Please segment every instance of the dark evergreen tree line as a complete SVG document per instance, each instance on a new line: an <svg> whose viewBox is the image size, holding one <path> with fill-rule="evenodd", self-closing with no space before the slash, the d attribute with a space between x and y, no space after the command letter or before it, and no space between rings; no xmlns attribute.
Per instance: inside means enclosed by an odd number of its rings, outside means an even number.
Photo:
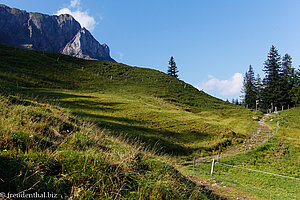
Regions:
<svg viewBox="0 0 300 200"><path fill-rule="evenodd" d="M258 74L255 78L254 70L250 64L249 69L245 74L243 86L242 90L243 96L243 102L245 106L255 109L258 101L260 108L267 109L281 108L283 106L285 109L289 107L295 106L300 104L300 80L299 76L300 72L300 69L296 70L292 65L292 57L286 53L282 59L277 50L273 45L268 53L268 57L264 64L264 68L265 76L262 81Z"/></svg>

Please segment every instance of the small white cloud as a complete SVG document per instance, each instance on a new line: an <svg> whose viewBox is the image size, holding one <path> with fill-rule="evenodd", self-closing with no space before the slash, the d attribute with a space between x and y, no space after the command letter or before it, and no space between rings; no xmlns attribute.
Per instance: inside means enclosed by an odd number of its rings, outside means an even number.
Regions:
<svg viewBox="0 0 300 200"><path fill-rule="evenodd" d="M236 95L240 93L243 83L243 75L240 73L236 73L228 80L220 80L211 75L207 76L209 77L209 80L205 82L204 82L199 86L197 86L198 89L202 89L207 92L213 91L217 91L221 96L226 97L224 96Z"/></svg>
<svg viewBox="0 0 300 200"><path fill-rule="evenodd" d="M69 8L63 8L57 11L56 14L57 15L64 14L68 14L72 15L75 19L76 20L80 23L82 27L84 27L89 30L92 31L94 30L96 23L94 17L90 16L88 12L86 11L82 11L82 9L80 6L80 0L71 0ZM71 10L71 9L75 9L76 10Z"/></svg>
<svg viewBox="0 0 300 200"><path fill-rule="evenodd" d="M123 53L119 53L119 60L123 60L124 56L124 54Z"/></svg>
<svg viewBox="0 0 300 200"><path fill-rule="evenodd" d="M75 8L79 6L80 4L80 0L71 0L70 5L71 7Z"/></svg>

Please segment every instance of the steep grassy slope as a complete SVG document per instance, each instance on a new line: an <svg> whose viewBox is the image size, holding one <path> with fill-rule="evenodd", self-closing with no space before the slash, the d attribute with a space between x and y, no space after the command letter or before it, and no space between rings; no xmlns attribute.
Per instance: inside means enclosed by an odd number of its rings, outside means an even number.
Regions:
<svg viewBox="0 0 300 200"><path fill-rule="evenodd" d="M250 151L245 154L240 154L232 157L221 159L220 162L237 166L292 177L294 178L289 178L240 169L235 168L218 164L215 165L214 176L220 189L226 192L226 187L224 190L223 185L229 185L240 190L242 192L255 195L259 199L300 199L300 193L299 189L300 179L300 108L298 107L285 111L279 112L279 115L273 114L268 118L268 122L277 129L277 122L279 119L280 127L278 133L271 137L268 142L262 144L253 150ZM210 173L211 163L207 164L199 164L196 169L188 168L190 172L205 178L211 178Z"/></svg>
<svg viewBox="0 0 300 200"><path fill-rule="evenodd" d="M113 137L109 131L101 129L92 124L82 121L59 107L4 95L0 93L0 186L1 192L13 194L25 192L26 194L43 193L57 194L57 198L70 199L206 199L194 183L190 182L171 166L162 161L162 156L158 157L151 152L144 150L139 142L127 142L120 137Z"/></svg>
<svg viewBox="0 0 300 200"><path fill-rule="evenodd" d="M237 108L235 106L208 95L181 81L173 78L161 72L154 70L145 68L131 67L123 64L101 61L90 61L78 59L72 57L54 53L45 53L38 51L28 51L0 45L1 67L1 82L4 84L10 83L10 84L28 87L51 88L58 88L89 91L106 91L118 93L128 93L152 95L185 107L188 111L190 110L195 112L205 110L228 108Z"/></svg>
<svg viewBox="0 0 300 200"><path fill-rule="evenodd" d="M225 102L210 96L181 81L155 70L128 66L121 64L102 61L88 61L54 53L24 50L0 45L0 85L11 94L20 93L28 97L35 96L60 103L63 107L67 108L74 114L83 118L97 123L99 127L110 129L113 135L125 134L130 138L138 138L150 145L158 147L165 152L177 155L203 155L223 150L229 146L239 143L257 128L257 122L252 119L253 116L259 116L260 114Z"/></svg>

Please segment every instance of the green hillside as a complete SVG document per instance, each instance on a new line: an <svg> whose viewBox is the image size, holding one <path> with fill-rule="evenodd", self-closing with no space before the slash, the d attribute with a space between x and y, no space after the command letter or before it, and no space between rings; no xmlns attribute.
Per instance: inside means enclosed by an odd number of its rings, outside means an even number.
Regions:
<svg viewBox="0 0 300 200"><path fill-rule="evenodd" d="M299 187L300 181L300 123L300 108L298 107L292 109L279 112L279 114L272 114L267 118L267 122L274 127L275 134L269 138L269 141L262 144L245 154L243 153L230 157L220 159L220 162L223 163L250 169L291 177L290 178L241 169L219 164L216 164L213 177L216 181L218 186L217 190L230 196L233 195L222 189L223 185L231 186L237 189L240 194L244 193L254 195L258 199L299 199L300 197ZM210 171L211 167L211 163L202 164L198 164L196 168L189 167L185 168L188 172L203 178L211 178ZM276 134L277 125L279 119L280 129Z"/></svg>
<svg viewBox="0 0 300 200"><path fill-rule="evenodd" d="M157 156L154 151L143 150L143 145L138 141L130 142L121 137L113 137L109 130L101 129L90 123L81 120L59 107L20 98L0 93L0 186L1 192L7 195L21 193L32 194L36 192L41 195L45 193L55 195L56 199L176 199L207 199L195 184L182 176L175 168L165 163L167 157ZM9 195L7 199L13 199Z"/></svg>
<svg viewBox="0 0 300 200"><path fill-rule="evenodd" d="M0 45L0 82L2 89L10 94L22 94L24 98L30 99L35 98L57 103L66 108L75 115L92 122L96 123L98 127L108 129L115 135L123 135L131 139L138 138L147 145L154 146L164 152L173 155L182 155L191 157L195 155L204 155L218 152L242 142L246 138L257 128L257 121L253 119L254 115L260 117L260 113L239 107L210 96L183 82L158 71L145 68L131 67L123 64L104 61L88 61L59 54L30 50L26 50Z"/></svg>
<svg viewBox="0 0 300 200"><path fill-rule="evenodd" d="M4 84L10 84L27 87L76 90L119 93L151 95L184 107L188 111L197 112L205 110L231 108L237 107L199 91L190 85L158 71L146 68L132 67L123 64L104 61L89 61L55 53L44 53L40 51L29 51L1 45L1 82Z"/></svg>

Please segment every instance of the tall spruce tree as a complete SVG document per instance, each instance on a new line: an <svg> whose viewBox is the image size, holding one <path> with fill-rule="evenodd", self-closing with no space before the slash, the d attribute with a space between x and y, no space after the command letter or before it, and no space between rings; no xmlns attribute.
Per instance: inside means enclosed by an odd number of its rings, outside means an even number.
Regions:
<svg viewBox="0 0 300 200"><path fill-rule="evenodd" d="M279 107L281 102L280 101L281 90L280 71L281 61L280 63L281 58L277 50L273 44L268 54L268 57L264 64L264 67L265 77L263 80L263 86L262 95L263 107L266 108L270 108L274 109L274 107Z"/></svg>
<svg viewBox="0 0 300 200"><path fill-rule="evenodd" d="M296 106L300 105L300 66L299 68L294 74L294 84L292 88L290 94L291 92L291 97L293 105Z"/></svg>
<svg viewBox="0 0 300 200"><path fill-rule="evenodd" d="M254 74L254 71L251 65L250 64L248 72L245 73L244 80L243 84L242 93L244 93L243 97L244 97L243 101L246 106L253 109L256 107L256 100L258 95L257 94L256 82Z"/></svg>
<svg viewBox="0 0 300 200"><path fill-rule="evenodd" d="M285 54L285 55L282 59L280 77L281 81L280 83L281 89L280 94L281 94L279 99L281 106L283 106L287 108L288 106L292 106L292 97L293 93L292 88L294 87L295 83L295 70L292 66L292 58L287 54Z"/></svg>
<svg viewBox="0 0 300 200"><path fill-rule="evenodd" d="M256 86L257 100L261 101L262 97L261 98L262 88L262 80L259 74L257 74L256 78L255 82L256 80Z"/></svg>
<svg viewBox="0 0 300 200"><path fill-rule="evenodd" d="M178 78L178 74L176 74L180 71L177 70L177 67L174 59L173 56L170 58L168 69L168 75L170 75L174 77L174 78Z"/></svg>

